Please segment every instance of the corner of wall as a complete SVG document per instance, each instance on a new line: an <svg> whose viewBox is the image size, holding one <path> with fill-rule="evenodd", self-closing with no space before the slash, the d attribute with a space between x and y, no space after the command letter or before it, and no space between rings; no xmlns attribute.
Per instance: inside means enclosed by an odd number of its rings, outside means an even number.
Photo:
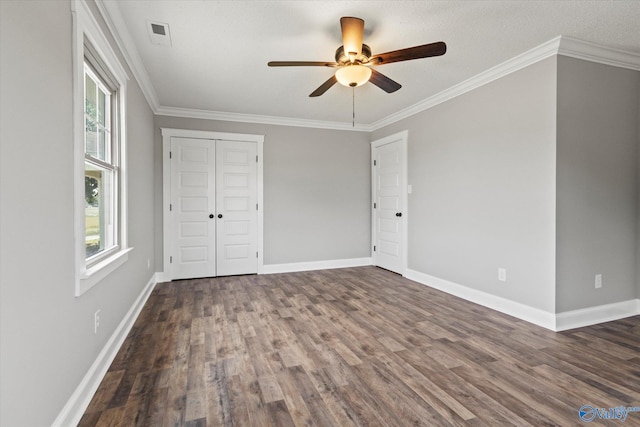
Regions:
<svg viewBox="0 0 640 427"><path fill-rule="evenodd" d="M623 304L638 297L640 288L639 250L640 246L639 214L640 210L639 132L638 128L640 80L640 71L609 64L560 55L558 61L557 82L556 205L556 312L560 315L586 310L595 310L614 304ZM595 277L602 275L602 287L595 286Z"/></svg>

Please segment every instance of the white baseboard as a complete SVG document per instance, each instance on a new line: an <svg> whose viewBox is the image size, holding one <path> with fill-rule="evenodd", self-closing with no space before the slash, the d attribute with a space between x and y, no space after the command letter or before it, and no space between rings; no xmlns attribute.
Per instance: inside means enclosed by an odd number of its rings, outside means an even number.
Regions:
<svg viewBox="0 0 640 427"><path fill-rule="evenodd" d="M413 270L407 268L406 278L464 299L469 301L526 321L551 330L555 330L556 319L554 314L533 307L484 292Z"/></svg>
<svg viewBox="0 0 640 427"><path fill-rule="evenodd" d="M51 426L56 427L74 426L78 424L89 404L92 398L132 327L140 312L158 281L159 273L155 273L150 279L105 345L74 392L69 399Z"/></svg>
<svg viewBox="0 0 640 427"><path fill-rule="evenodd" d="M484 292L413 270L408 268L406 278L500 312L554 331L563 331L580 327L588 326L620 319L640 314L640 299L636 299L555 314Z"/></svg>
<svg viewBox="0 0 640 427"><path fill-rule="evenodd" d="M640 299L635 299L598 306L558 313L556 316L556 331L562 331L612 321L636 315L640 315Z"/></svg>
<svg viewBox="0 0 640 427"><path fill-rule="evenodd" d="M343 259L337 260L331 260L281 264L276 264L264 265L262 273L265 274L270 274L305 271L353 267L373 265L371 257L366 257L364 258Z"/></svg>
<svg viewBox="0 0 640 427"><path fill-rule="evenodd" d="M359 258L317 261L295 263L275 264L264 265L258 270L258 274L271 274L295 272L318 270L364 266L372 265L372 257L366 257L364 258ZM168 273L160 272L157 277L157 283L169 282L171 279Z"/></svg>

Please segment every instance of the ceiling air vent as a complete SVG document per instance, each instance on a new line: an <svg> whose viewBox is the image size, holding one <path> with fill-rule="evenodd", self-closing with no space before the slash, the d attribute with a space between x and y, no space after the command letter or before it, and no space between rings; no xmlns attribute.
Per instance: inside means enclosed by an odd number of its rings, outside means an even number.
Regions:
<svg viewBox="0 0 640 427"><path fill-rule="evenodd" d="M151 28L153 33L157 35L160 35L165 36L166 34L165 27L162 25L155 24L151 23Z"/></svg>
<svg viewBox="0 0 640 427"><path fill-rule="evenodd" d="M171 40L169 26L167 23L164 23L147 21L147 28L150 39L153 44L171 46Z"/></svg>

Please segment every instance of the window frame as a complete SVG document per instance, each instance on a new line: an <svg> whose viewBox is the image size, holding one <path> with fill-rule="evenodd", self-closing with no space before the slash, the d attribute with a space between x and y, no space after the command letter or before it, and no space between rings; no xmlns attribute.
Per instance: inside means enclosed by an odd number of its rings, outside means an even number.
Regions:
<svg viewBox="0 0 640 427"><path fill-rule="evenodd" d="M71 4L74 27L73 38L73 106L74 140L74 223L75 275L75 295L80 296L101 281L128 260L128 253L134 248L128 247L127 218L126 138L126 90L129 77L85 1L81 0L72 0ZM113 214L117 229L115 246L91 257L86 257L85 202L85 166L87 159L85 150L85 63L89 64L94 74L113 86L112 107L113 120L112 135L112 163L117 169L113 191L116 198L116 210ZM96 67L95 60L99 61L100 67Z"/></svg>
<svg viewBox="0 0 640 427"><path fill-rule="evenodd" d="M84 150L85 160L85 179L88 164L98 170L102 170L110 174L108 179L103 178L103 189L108 186L108 204L101 206L105 210L109 210L108 215L112 230L105 232L101 230L101 239L105 238L110 245L106 248L86 257L86 265L90 268L119 251L120 233L119 204L119 156L118 143L119 139L118 126L118 89L111 83L112 79L108 79L101 75L91 63L96 59L90 59L85 55L84 65L85 97L84 101L86 104L87 92L86 80L88 76L95 84L97 89L108 95L108 102L105 102L105 125L103 126L99 123L95 124L99 134L103 130L108 131L108 138L105 137L104 158L96 157L87 152L86 127L87 114L85 109L84 115L85 121L85 146ZM100 138L96 136L97 151L100 151Z"/></svg>

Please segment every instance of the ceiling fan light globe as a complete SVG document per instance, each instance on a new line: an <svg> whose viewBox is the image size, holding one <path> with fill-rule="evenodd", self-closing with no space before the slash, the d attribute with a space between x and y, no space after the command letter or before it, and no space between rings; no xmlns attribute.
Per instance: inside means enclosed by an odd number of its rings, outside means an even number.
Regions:
<svg viewBox="0 0 640 427"><path fill-rule="evenodd" d="M361 65L349 65L340 68L336 71L335 76L338 82L344 86L349 87L360 86L367 82L370 78L372 73L371 69L365 66Z"/></svg>

